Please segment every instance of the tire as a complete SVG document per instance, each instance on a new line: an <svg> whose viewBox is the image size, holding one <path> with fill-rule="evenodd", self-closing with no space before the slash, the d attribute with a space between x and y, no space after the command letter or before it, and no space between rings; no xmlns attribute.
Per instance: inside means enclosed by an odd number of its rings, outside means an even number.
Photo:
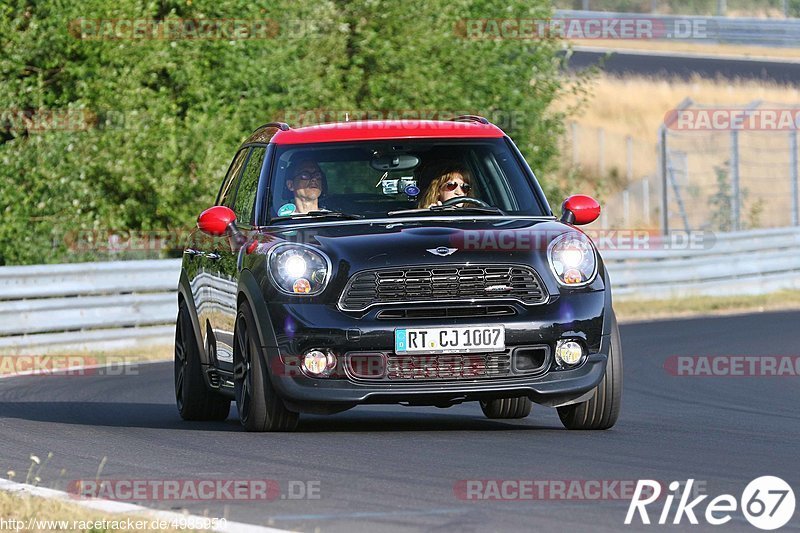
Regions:
<svg viewBox="0 0 800 533"><path fill-rule="evenodd" d="M578 430L603 430L611 428L617 421L620 409L623 385L623 362L621 342L616 318L612 311L612 325L610 349L605 375L594 391L594 396L586 402L557 408L558 413L562 423L567 429Z"/></svg>
<svg viewBox="0 0 800 533"><path fill-rule="evenodd" d="M235 326L234 371L235 394L237 407L242 425L247 431L258 432L281 432L292 431L298 426L299 414L288 410L272 386L266 367L266 360L257 340L255 322L250 307L244 303L239 309Z"/></svg>
<svg viewBox="0 0 800 533"><path fill-rule="evenodd" d="M504 398L485 401L480 401L481 409L486 417L490 419L519 419L527 417L530 413L532 408L532 401L526 397L516 397L514 398Z"/></svg>
<svg viewBox="0 0 800 533"><path fill-rule="evenodd" d="M174 360L174 379L176 403L181 418L188 421L221 421L227 419L230 411L230 400L207 387L204 379L199 350L195 341L194 333L188 308L184 302L180 301L176 326Z"/></svg>

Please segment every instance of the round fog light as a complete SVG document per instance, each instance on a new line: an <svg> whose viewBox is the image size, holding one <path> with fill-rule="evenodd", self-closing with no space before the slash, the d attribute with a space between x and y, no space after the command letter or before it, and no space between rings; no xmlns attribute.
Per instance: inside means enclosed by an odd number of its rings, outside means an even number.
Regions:
<svg viewBox="0 0 800 533"><path fill-rule="evenodd" d="M558 340L556 347L555 355L557 363L569 366L573 366L581 362L584 354L582 345L576 341L570 340Z"/></svg>
<svg viewBox="0 0 800 533"><path fill-rule="evenodd" d="M310 374L314 376L322 376L326 374L335 367L336 360L332 353L326 353L320 350L311 350L304 355L303 362L303 368Z"/></svg>

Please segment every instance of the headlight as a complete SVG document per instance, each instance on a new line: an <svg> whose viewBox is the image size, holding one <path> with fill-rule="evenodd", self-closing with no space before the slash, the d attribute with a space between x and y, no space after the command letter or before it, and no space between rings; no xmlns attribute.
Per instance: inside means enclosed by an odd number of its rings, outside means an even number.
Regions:
<svg viewBox="0 0 800 533"><path fill-rule="evenodd" d="M322 252L311 246L292 243L283 243L272 247L268 254L268 271L273 284L283 293L295 295L316 295L323 291L329 279L331 272L331 263L329 258Z"/></svg>
<svg viewBox="0 0 800 533"><path fill-rule="evenodd" d="M574 233L567 233L554 239L548 247L548 262L556 278L561 285L573 287L583 286L591 283L596 275L597 267L596 253L587 236Z"/></svg>

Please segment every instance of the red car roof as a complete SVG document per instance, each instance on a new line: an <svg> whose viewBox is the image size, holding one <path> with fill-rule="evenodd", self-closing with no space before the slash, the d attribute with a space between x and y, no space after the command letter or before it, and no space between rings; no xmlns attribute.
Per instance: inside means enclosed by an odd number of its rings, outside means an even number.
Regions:
<svg viewBox="0 0 800 533"><path fill-rule="evenodd" d="M387 120L385 121L355 121L318 125L287 130L278 130L270 141L277 144L296 144L368 140L430 138L502 138L504 134L497 126L477 122L417 120Z"/></svg>

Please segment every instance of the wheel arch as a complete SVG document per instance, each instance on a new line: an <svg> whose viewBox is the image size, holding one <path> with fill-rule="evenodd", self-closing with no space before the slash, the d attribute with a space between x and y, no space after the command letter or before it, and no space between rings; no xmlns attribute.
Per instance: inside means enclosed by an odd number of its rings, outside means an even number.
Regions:
<svg viewBox="0 0 800 533"><path fill-rule="evenodd" d="M206 352L201 332L202 330L200 325L193 295L186 271L182 268L179 280L177 299L178 307L183 302L187 307L191 321L192 329L200 356L202 365L209 365L208 356Z"/></svg>
<svg viewBox="0 0 800 533"><path fill-rule="evenodd" d="M237 309L241 304L245 302L249 305L254 317L260 346L265 349L277 349L277 339L271 322L267 305L255 276L250 270L241 270L239 278L237 301Z"/></svg>

